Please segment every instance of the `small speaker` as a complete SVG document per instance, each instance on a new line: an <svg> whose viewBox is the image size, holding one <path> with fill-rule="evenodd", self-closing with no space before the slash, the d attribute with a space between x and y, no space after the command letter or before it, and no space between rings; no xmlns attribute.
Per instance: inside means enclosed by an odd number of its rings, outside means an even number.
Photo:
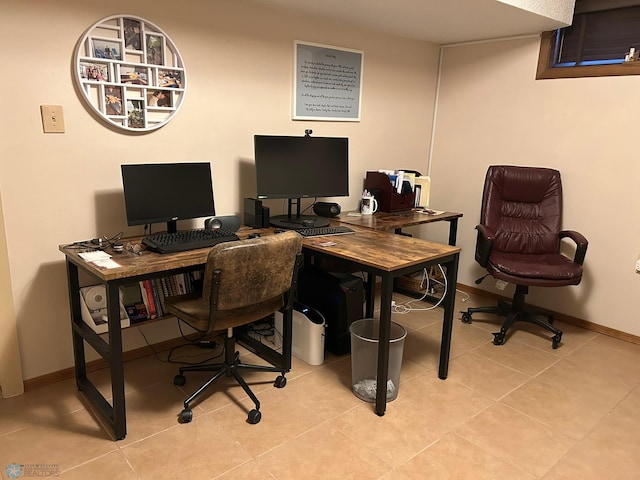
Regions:
<svg viewBox="0 0 640 480"><path fill-rule="evenodd" d="M266 208L268 214L268 208L262 206L262 202L259 200L251 198L244 198L244 224L253 228L262 228L264 221L264 209ZM267 220L267 227L268 225L268 218Z"/></svg>
<svg viewBox="0 0 640 480"><path fill-rule="evenodd" d="M313 207L313 210L317 215L328 218L337 216L341 212L341 208L339 204L335 203L327 202L316 202Z"/></svg>
<svg viewBox="0 0 640 480"><path fill-rule="evenodd" d="M205 220L204 228L207 230L211 230L219 228L224 228L232 232L236 232L240 227L241 222L239 217L234 215L229 215L227 216L218 216L209 218Z"/></svg>

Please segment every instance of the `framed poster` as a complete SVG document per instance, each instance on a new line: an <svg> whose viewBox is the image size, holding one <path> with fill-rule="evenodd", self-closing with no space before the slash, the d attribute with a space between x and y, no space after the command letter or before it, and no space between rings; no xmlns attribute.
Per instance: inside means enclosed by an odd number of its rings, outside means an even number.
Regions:
<svg viewBox="0 0 640 480"><path fill-rule="evenodd" d="M294 41L294 73L293 106L292 119L298 120L351 121L360 121L362 85L363 51L341 48L326 45Z"/></svg>

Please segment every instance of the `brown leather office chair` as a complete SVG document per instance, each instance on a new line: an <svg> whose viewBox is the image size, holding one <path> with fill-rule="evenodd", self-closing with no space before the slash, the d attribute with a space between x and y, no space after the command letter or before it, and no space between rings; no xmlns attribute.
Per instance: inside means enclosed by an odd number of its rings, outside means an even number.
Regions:
<svg viewBox="0 0 640 480"><path fill-rule="evenodd" d="M189 405L223 375L233 376L256 406L249 412L247 421L253 425L261 420L260 402L240 374L239 370L280 372L274 384L279 389L286 385L285 370L277 366L261 365L249 365L241 363L235 347L234 327L245 325L264 318L279 310L283 312L284 322L290 322L292 317L292 306L298 271L302 261L302 237L293 230L283 233L245 240L222 243L213 247L209 253L206 265L202 294L169 297L165 300L166 310L195 329L202 332L226 332L224 343L224 362L211 365L182 366L173 383L180 386L185 384L184 373L188 371L212 371L217 372L184 401L184 409L180 414L180 422L189 423L193 415Z"/></svg>
<svg viewBox="0 0 640 480"><path fill-rule="evenodd" d="M553 313L527 307L524 302L529 286L554 287L580 284L583 271L582 267L588 244L586 238L576 231L561 230L562 218L562 188L560 172L547 168L508 166L490 166L486 175L483 194L480 224L476 226L477 236L475 260L495 278L516 285L512 303L500 303L496 306L472 308L462 312L462 321L470 324L472 314L481 312L507 316L499 332L494 333L494 344L503 345L508 329L517 321L526 321L539 325L553 333L552 346L557 349L561 341L562 332L553 326ZM572 260L559 252L562 238L570 238L575 244L575 254ZM480 283L484 277L475 282Z"/></svg>

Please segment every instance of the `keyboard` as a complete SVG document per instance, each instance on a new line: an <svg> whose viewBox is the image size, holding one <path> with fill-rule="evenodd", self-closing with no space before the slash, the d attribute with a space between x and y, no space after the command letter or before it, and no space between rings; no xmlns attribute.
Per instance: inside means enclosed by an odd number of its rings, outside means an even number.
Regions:
<svg viewBox="0 0 640 480"><path fill-rule="evenodd" d="M299 229L295 230L304 237L311 237L326 236L335 235L352 234L356 232L352 229L345 226L329 226L327 227L314 227Z"/></svg>
<svg viewBox="0 0 640 480"><path fill-rule="evenodd" d="M219 243L238 240L237 235L229 230L222 228L216 229L201 229L185 230L172 233L163 232L149 235L143 239L142 243L150 249L159 253L171 253L211 247Z"/></svg>

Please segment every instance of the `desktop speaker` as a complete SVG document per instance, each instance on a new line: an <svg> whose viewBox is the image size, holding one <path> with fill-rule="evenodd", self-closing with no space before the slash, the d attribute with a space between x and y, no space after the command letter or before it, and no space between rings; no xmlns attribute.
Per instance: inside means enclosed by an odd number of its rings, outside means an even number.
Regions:
<svg viewBox="0 0 640 480"><path fill-rule="evenodd" d="M270 215L269 208L262 205L262 201L251 198L244 198L244 224L253 228L264 228L269 227L270 221Z"/></svg>
<svg viewBox="0 0 640 480"><path fill-rule="evenodd" d="M313 207L313 211L319 216L326 217L328 218L337 216L341 212L341 208L339 204L335 203L327 202L316 202Z"/></svg>
<svg viewBox="0 0 640 480"><path fill-rule="evenodd" d="M207 230L211 230L219 228L224 228L232 232L236 232L240 227L241 222L239 217L234 215L229 215L227 216L218 216L209 218L205 220L204 228Z"/></svg>

